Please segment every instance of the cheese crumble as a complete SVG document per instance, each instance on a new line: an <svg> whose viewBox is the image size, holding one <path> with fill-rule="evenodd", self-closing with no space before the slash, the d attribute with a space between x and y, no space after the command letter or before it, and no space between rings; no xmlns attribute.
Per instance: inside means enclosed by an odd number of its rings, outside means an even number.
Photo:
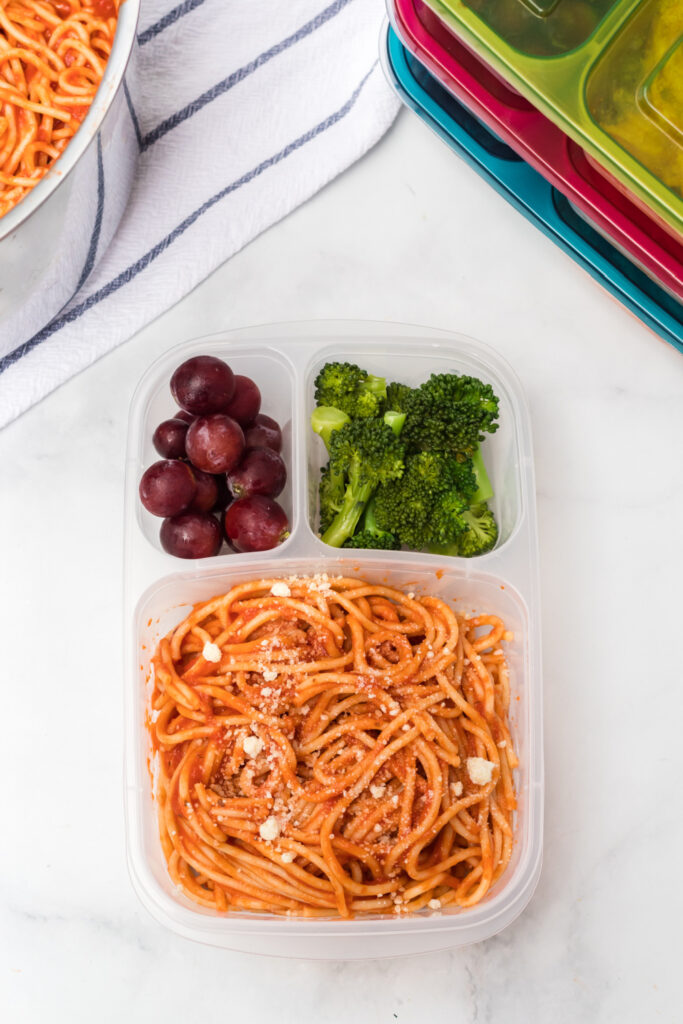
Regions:
<svg viewBox="0 0 683 1024"><path fill-rule="evenodd" d="M381 784L377 785L370 785L370 793L374 799L380 799L384 795L385 791L385 784Z"/></svg>
<svg viewBox="0 0 683 1024"><path fill-rule="evenodd" d="M206 642L203 647L202 655L205 660L212 663L216 663L220 662L222 655L219 646L211 642Z"/></svg>
<svg viewBox="0 0 683 1024"><path fill-rule="evenodd" d="M291 596L291 591L288 585L283 581L276 581L271 587L270 591L273 596L282 597L287 597Z"/></svg>
<svg viewBox="0 0 683 1024"><path fill-rule="evenodd" d="M441 908L441 902L439 898L434 898L429 900L428 907L433 910L437 910Z"/></svg>
<svg viewBox="0 0 683 1024"><path fill-rule="evenodd" d="M269 816L259 828L259 833L262 839L268 842L276 839L280 833L280 826L278 820L273 816Z"/></svg>
<svg viewBox="0 0 683 1024"><path fill-rule="evenodd" d="M243 747L246 754L251 758L256 758L263 749L264 748L264 744L261 738L250 734L244 741Z"/></svg>
<svg viewBox="0 0 683 1024"><path fill-rule="evenodd" d="M491 780L495 763L479 757L471 757L467 759L467 770L471 781L477 785L487 785Z"/></svg>
<svg viewBox="0 0 683 1024"><path fill-rule="evenodd" d="M295 859L295 853L291 851L285 851L282 855L281 859L283 863L287 864L292 863Z"/></svg>

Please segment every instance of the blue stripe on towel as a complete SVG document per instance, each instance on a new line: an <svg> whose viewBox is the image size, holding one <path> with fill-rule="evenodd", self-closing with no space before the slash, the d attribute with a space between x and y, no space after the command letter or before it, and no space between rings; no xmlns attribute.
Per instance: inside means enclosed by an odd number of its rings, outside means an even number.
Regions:
<svg viewBox="0 0 683 1024"><path fill-rule="evenodd" d="M137 116L126 80L124 77L123 86L124 94L129 111L133 124L138 144L140 150L142 150L143 144L143 139Z"/></svg>
<svg viewBox="0 0 683 1024"><path fill-rule="evenodd" d="M185 0L170 11L158 21L139 34L137 38L139 45L144 45L184 16L205 2L202 0Z"/></svg>
<svg viewBox="0 0 683 1024"><path fill-rule="evenodd" d="M138 276L179 237L183 234L206 212L228 195L233 193L288 157L342 120L354 107L367 81L377 65L377 60L361 80L347 101L336 111L274 155L268 158L214 195L187 217L172 231L137 261L81 303L56 318L26 342L0 360L0 375L63 327L78 320L82 315Z"/></svg>
<svg viewBox="0 0 683 1024"><path fill-rule="evenodd" d="M101 230L104 209L105 195L105 186L101 136L98 132L97 139L97 167L98 171L97 186L97 205L95 219L89 247L84 266L74 293L78 292L85 282L92 271L95 261Z"/></svg>
<svg viewBox="0 0 683 1024"><path fill-rule="evenodd" d="M154 129L142 138L141 145L142 151L146 150L162 137L254 72L263 65L305 38L336 16L349 4L352 0L336 0L325 9L287 38L277 43L247 64L233 72L226 78L202 94L185 107L158 124Z"/></svg>

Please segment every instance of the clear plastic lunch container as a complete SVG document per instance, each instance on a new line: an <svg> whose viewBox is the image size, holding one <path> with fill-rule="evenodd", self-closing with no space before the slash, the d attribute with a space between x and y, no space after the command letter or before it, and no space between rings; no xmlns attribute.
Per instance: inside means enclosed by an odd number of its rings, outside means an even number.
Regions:
<svg viewBox="0 0 683 1024"><path fill-rule="evenodd" d="M444 24L575 141L623 188L673 232L683 234L683 4L678 0L425 0Z"/></svg>
<svg viewBox="0 0 683 1024"><path fill-rule="evenodd" d="M158 921L184 937L233 950L313 959L366 959L414 954L469 944L490 937L511 923L529 902L540 873L542 852L543 776L540 618L534 476L529 410L519 382L508 364L491 348L459 335L430 329L378 323L317 322L259 327L213 335L177 346L154 363L141 379L131 404L126 468L125 613L125 798L128 864L133 885L143 904ZM150 688L150 659L158 640L185 617L193 605L248 579L319 572L353 575L453 601L456 610L484 610L502 615L515 638L508 645L512 691L512 729L521 765L516 775L518 796L513 857L505 875L478 906L460 911L429 912L399 918L391 915L352 919L311 919L242 912L220 914L192 903L171 882L160 846L151 778L152 752L145 714ZM314 403L314 379L321 366L332 358L356 362L371 372L417 385L439 370L471 374L491 383L500 399L500 428L484 442L483 451L495 493L494 507L501 533L496 547L486 555L470 560L410 552L340 551L323 544L316 533L318 472L324 460L323 444L310 428L309 419ZM257 381L263 396L262 410L282 424L289 481L280 501L290 515L291 535L277 550L248 554L236 554L226 547L218 556L189 563L166 554L158 542L159 520L145 512L138 501L138 483L143 470L157 458L151 440L155 426L175 410L168 383L175 368L188 357L200 354L214 354Z"/></svg>

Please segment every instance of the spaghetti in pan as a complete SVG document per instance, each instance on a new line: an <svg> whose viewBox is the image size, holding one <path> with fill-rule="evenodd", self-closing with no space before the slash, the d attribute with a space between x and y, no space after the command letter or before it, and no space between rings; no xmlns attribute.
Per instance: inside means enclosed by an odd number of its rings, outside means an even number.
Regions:
<svg viewBox="0 0 683 1024"><path fill-rule="evenodd" d="M121 0L0 0L0 217L11 210L45 175L64 151L84 120L101 82L113 43Z"/></svg>
<svg viewBox="0 0 683 1024"><path fill-rule="evenodd" d="M491 615L460 616L441 600L351 578L322 576L255 580L200 605L159 644L153 659L154 680L149 719L155 756L155 793L158 801L161 842L172 880L192 901L219 912L250 911L316 917L348 917L470 907L478 903L505 871L512 853L516 758L509 727L510 686L504 646L510 638L501 619Z"/></svg>

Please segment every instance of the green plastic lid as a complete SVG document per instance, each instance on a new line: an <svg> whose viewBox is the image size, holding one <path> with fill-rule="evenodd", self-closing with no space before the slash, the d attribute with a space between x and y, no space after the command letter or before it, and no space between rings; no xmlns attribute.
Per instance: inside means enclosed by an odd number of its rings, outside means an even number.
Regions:
<svg viewBox="0 0 683 1024"><path fill-rule="evenodd" d="M683 0L493 0L426 0L448 27L582 147L620 185L674 231L683 234Z"/></svg>

